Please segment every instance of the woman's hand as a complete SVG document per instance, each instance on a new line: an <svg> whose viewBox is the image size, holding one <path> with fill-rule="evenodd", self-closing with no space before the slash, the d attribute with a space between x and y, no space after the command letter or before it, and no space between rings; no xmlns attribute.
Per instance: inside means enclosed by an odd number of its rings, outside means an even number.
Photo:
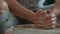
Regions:
<svg viewBox="0 0 60 34"><path fill-rule="evenodd" d="M38 10L36 13L37 18L38 16L38 22L37 20L35 24L37 27L48 28L55 28L56 26L57 21L56 23L56 17L54 13L51 12L51 10Z"/></svg>

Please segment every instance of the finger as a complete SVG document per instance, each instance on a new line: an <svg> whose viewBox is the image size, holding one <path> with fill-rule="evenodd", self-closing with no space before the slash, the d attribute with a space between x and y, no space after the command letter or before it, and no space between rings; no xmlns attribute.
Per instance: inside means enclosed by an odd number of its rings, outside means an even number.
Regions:
<svg viewBox="0 0 60 34"><path fill-rule="evenodd" d="M56 22L57 20L57 18L51 18L51 20L52 22Z"/></svg>
<svg viewBox="0 0 60 34"><path fill-rule="evenodd" d="M38 24L45 26L46 22L44 21L43 21Z"/></svg>
<svg viewBox="0 0 60 34"><path fill-rule="evenodd" d="M51 17L47 12L47 10L44 10L44 14L43 19L44 17L47 21L47 19L51 19Z"/></svg>
<svg viewBox="0 0 60 34"><path fill-rule="evenodd" d="M40 24L35 24L36 27L44 27Z"/></svg>
<svg viewBox="0 0 60 34"><path fill-rule="evenodd" d="M39 21L41 22L37 23L37 26L44 27L46 23L43 21Z"/></svg>
<svg viewBox="0 0 60 34"><path fill-rule="evenodd" d="M56 15L55 14L51 14L51 20L53 21L57 21Z"/></svg>
<svg viewBox="0 0 60 34"><path fill-rule="evenodd" d="M42 14L43 16L43 9L42 11L41 9L36 12L36 13L39 18Z"/></svg>
<svg viewBox="0 0 60 34"><path fill-rule="evenodd" d="M47 25L48 23L52 23L52 21L50 20L46 20Z"/></svg>
<svg viewBox="0 0 60 34"><path fill-rule="evenodd" d="M52 16L50 17L55 17L57 16L53 13L49 14Z"/></svg>
<svg viewBox="0 0 60 34"><path fill-rule="evenodd" d="M41 16L42 18L42 20L47 20L49 16L47 13L47 10L44 10L43 13L45 13Z"/></svg>
<svg viewBox="0 0 60 34"><path fill-rule="evenodd" d="M57 18L51 18L52 24L57 24Z"/></svg>
<svg viewBox="0 0 60 34"><path fill-rule="evenodd" d="M54 24L50 23L47 23L46 26L52 26Z"/></svg>
<svg viewBox="0 0 60 34"><path fill-rule="evenodd" d="M44 18L47 20L51 20L51 16L45 16Z"/></svg>
<svg viewBox="0 0 60 34"><path fill-rule="evenodd" d="M49 24L44 27L48 28L55 28L56 26L56 24Z"/></svg>
<svg viewBox="0 0 60 34"><path fill-rule="evenodd" d="M53 25L51 20L48 20L46 24L46 26L50 27L51 26Z"/></svg>
<svg viewBox="0 0 60 34"><path fill-rule="evenodd" d="M36 11L36 14L39 14L41 12L39 11L43 11L40 9Z"/></svg>
<svg viewBox="0 0 60 34"><path fill-rule="evenodd" d="M52 27L55 28L57 24L57 22L55 21L52 22Z"/></svg>
<svg viewBox="0 0 60 34"><path fill-rule="evenodd" d="M47 14L47 10L43 10L42 17L45 17Z"/></svg>
<svg viewBox="0 0 60 34"><path fill-rule="evenodd" d="M52 28L52 24L50 23L46 25L45 28Z"/></svg>
<svg viewBox="0 0 60 34"><path fill-rule="evenodd" d="M48 9L47 13L49 14L53 11L51 9Z"/></svg>
<svg viewBox="0 0 60 34"><path fill-rule="evenodd" d="M48 21L46 25L46 27L50 27L55 28L56 26L56 22L54 21L55 22L50 22Z"/></svg>
<svg viewBox="0 0 60 34"><path fill-rule="evenodd" d="M49 22L51 23L47 23L45 27L47 28L52 27L50 28L55 28L56 26L56 22Z"/></svg>

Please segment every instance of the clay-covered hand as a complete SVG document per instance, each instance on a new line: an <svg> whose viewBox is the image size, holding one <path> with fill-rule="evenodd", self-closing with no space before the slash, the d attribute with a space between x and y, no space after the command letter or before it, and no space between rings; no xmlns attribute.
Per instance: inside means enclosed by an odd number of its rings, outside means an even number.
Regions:
<svg viewBox="0 0 60 34"><path fill-rule="evenodd" d="M55 14L51 12L53 11L50 10L39 10L36 12L36 16L37 16L39 20L40 21L35 24L37 27L48 28L55 28L56 26L57 21L56 23L56 21L57 19Z"/></svg>

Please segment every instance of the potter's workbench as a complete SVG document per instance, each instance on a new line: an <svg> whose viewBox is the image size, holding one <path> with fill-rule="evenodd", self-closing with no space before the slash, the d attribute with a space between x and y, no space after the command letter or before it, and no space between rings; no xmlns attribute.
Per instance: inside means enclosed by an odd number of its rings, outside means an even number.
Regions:
<svg viewBox="0 0 60 34"><path fill-rule="evenodd" d="M34 26L34 24L27 24L25 25L16 25L13 29L13 31L9 34L60 34L60 25L58 24L56 28L52 29L44 30L46 29L40 29L39 27L39 29Z"/></svg>

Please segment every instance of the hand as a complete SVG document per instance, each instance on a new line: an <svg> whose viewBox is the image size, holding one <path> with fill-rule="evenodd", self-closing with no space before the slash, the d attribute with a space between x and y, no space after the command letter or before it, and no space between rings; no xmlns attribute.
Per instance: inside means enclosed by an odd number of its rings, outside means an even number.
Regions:
<svg viewBox="0 0 60 34"><path fill-rule="evenodd" d="M57 21L56 23L56 17L54 13L51 12L51 10L38 10L36 13L36 15L39 19L38 23L37 21L35 25L38 27L49 28L55 28L56 26Z"/></svg>

